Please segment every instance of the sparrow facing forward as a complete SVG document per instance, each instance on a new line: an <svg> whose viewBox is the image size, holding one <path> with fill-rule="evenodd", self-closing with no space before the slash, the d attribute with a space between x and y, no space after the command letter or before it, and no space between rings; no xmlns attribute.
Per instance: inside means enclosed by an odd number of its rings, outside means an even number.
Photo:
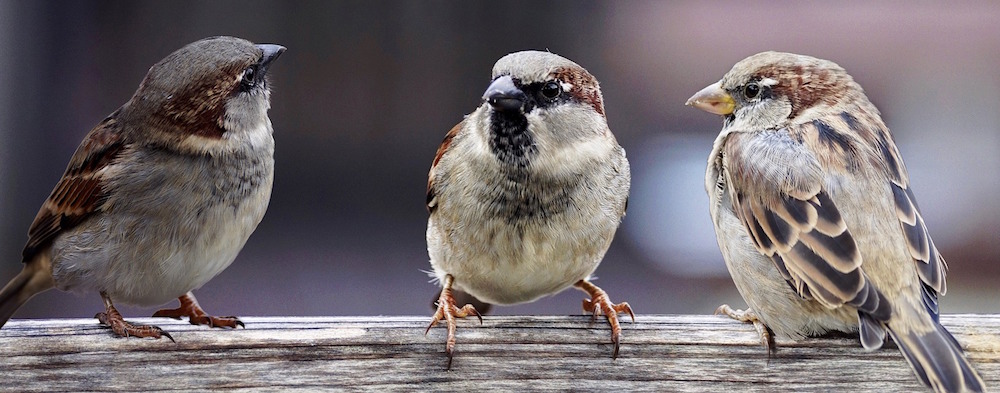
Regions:
<svg viewBox="0 0 1000 393"><path fill-rule="evenodd" d="M154 316L189 317L191 323L228 327L243 326L236 317L211 317L202 310L191 293L229 266L263 217L269 201L273 176L273 143L271 123L267 115L270 95L265 75L269 65L286 49L277 45L257 45L235 37L215 37L191 43L152 66L132 98L88 133L73 156L65 173L33 221L23 255L24 269L0 291L0 327L32 296L53 287L70 292L100 292L107 309L96 317L120 336L171 337L156 326L134 325L123 320L111 300L145 306L159 305L179 297L179 309L158 311Z"/></svg>
<svg viewBox="0 0 1000 393"><path fill-rule="evenodd" d="M755 323L770 350L774 343L770 333L793 339L822 334L829 331L860 332L860 341L868 351L882 347L887 331L922 382L939 392L984 391L983 381L966 358L955 338L938 323L938 296L945 293L946 264L930 238L912 192L905 167L889 131L859 85L841 67L832 62L795 54L764 52L740 61L717 83L702 89L687 104L725 117L707 164L706 185L719 245L736 286L751 309L735 311L724 305L719 310L735 318Z"/></svg>
<svg viewBox="0 0 1000 393"><path fill-rule="evenodd" d="M444 285L430 327L443 319L449 324L446 351L450 366L455 340L455 318L479 314L471 304L458 309L452 296L453 287L489 303L505 305L529 302L575 285L592 297L584 301L584 311L605 314L612 328L613 356L617 356L620 330L616 313L633 313L627 303L612 304L606 293L588 280L601 261L625 212L630 183L629 165L624 152L607 125L601 93L596 79L585 69L567 59L548 52L526 51L506 55L494 65L491 82L483 97L484 102L446 135L430 168L426 203L430 214L426 235L433 274Z"/></svg>

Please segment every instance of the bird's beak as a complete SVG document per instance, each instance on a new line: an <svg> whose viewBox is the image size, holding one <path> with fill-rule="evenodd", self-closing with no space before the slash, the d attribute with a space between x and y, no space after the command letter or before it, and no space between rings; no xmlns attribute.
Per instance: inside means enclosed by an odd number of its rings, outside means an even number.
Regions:
<svg viewBox="0 0 1000 393"><path fill-rule="evenodd" d="M706 87L698 92L687 101L685 105L691 106L712 113L719 115L729 115L735 110L735 101L726 91L721 88L721 82L717 82Z"/></svg>
<svg viewBox="0 0 1000 393"><path fill-rule="evenodd" d="M526 98L525 94L515 85L512 78L508 75L500 76L490 84L483 96L483 99L492 106L495 110L503 112L520 110L522 107Z"/></svg>
<svg viewBox="0 0 1000 393"><path fill-rule="evenodd" d="M263 54L258 67L258 72L261 76L265 74L270 63L279 57L286 49L286 48L280 45L270 44L258 44L257 47L262 50Z"/></svg>

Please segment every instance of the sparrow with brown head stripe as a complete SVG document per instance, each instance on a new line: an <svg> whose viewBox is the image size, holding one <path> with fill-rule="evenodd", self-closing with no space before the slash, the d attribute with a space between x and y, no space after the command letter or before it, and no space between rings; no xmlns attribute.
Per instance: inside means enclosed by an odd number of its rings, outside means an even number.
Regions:
<svg viewBox="0 0 1000 393"><path fill-rule="evenodd" d="M879 112L847 72L833 62L795 54L764 52L738 62L719 82L701 90L687 104L724 117L724 124L709 157L705 183L718 241L733 280L751 309L739 312L724 305L719 310L743 321L754 322L766 343L773 333L783 337L800 338L832 331L859 332L862 345L869 350L880 349L888 333L922 382L939 392L984 391L983 382L952 335L938 323L938 297L945 294L945 262L932 241L915 200L905 165Z"/></svg>
<svg viewBox="0 0 1000 393"><path fill-rule="evenodd" d="M257 45L235 37L215 37L188 44L152 66L132 98L89 132L77 149L64 174L32 223L23 256L24 269L0 291L0 327L32 296L53 287L68 291L101 293L106 310L96 316L119 336L171 337L157 327L127 323L114 307L113 301L146 306L160 305L178 297L182 305L178 309L158 311L154 316L189 317L191 323L232 328L244 325L235 317L216 317L205 314L191 292L205 284L233 261L265 213L272 189L274 144L269 117L270 93L265 75L270 65L286 48L276 45Z"/></svg>
<svg viewBox="0 0 1000 393"><path fill-rule="evenodd" d="M596 315L603 312L612 327L613 356L617 356L620 338L619 313L633 314L627 303L613 304L605 292L588 281L607 250L625 212L630 182L629 166L625 154L608 127L598 81L581 66L549 52L527 51L506 55L495 64L490 84L483 97L483 104L450 131L439 148L430 169L427 193L428 220L427 240L433 273L443 286L431 326L444 319L449 327L446 348L450 366L455 343L456 318L479 314L471 304L458 308L451 293L454 287L488 303L503 305L531 302L574 285L589 294L583 309Z"/></svg>

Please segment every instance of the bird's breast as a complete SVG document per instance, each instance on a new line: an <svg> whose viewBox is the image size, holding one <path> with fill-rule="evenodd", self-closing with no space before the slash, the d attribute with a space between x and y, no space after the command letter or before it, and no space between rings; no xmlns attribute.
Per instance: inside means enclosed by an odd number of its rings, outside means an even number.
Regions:
<svg viewBox="0 0 1000 393"><path fill-rule="evenodd" d="M202 285L226 268L235 258L264 215L269 201L273 179L273 146L260 149L246 149L228 154L188 156L157 148L140 148L131 152L118 164L117 175L109 184L112 191L103 211L62 236L54 244L54 276L59 287L64 289L106 291L116 300L128 303L147 305L161 304Z"/></svg>

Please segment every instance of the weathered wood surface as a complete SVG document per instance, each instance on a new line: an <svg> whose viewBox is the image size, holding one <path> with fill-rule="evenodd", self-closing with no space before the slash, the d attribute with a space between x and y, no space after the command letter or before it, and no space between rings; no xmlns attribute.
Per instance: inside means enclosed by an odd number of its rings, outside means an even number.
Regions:
<svg viewBox="0 0 1000 393"><path fill-rule="evenodd" d="M181 390L230 389L270 390L489 391L484 389L521 390L626 391L754 391L925 392L894 346L870 353L863 350L856 338L822 338L793 342L779 340L779 350L769 360L752 326L715 316L666 316L638 315L636 323L625 323L620 358L612 361L608 326L603 320L591 325L587 316L487 316L482 326L473 319L459 321L455 359L451 371L445 370L444 341L445 329L440 326L423 335L430 317L245 317L246 329L231 330L211 329L168 319L138 318L134 322L158 324L178 341L116 338L94 320L13 320L0 330L0 391ZM1000 391L1000 315L945 315L941 320L963 345L993 391Z"/></svg>

